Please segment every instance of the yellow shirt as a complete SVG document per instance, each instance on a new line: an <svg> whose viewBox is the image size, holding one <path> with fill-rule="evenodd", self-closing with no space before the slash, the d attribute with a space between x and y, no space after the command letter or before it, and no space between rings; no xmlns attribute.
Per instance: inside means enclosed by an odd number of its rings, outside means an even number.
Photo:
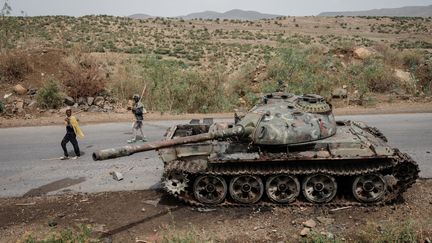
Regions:
<svg viewBox="0 0 432 243"><path fill-rule="evenodd" d="M80 128L77 120L74 116L70 116L69 119L69 121L72 127L73 128L75 133L79 138L83 138L84 136L84 135Z"/></svg>

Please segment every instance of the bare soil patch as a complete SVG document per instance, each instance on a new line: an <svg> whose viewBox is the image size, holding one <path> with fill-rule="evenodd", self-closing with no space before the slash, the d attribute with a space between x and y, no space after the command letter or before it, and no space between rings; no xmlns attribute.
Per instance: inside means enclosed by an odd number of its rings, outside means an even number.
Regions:
<svg viewBox="0 0 432 243"><path fill-rule="evenodd" d="M35 238L41 238L50 233L69 228L76 228L82 223L93 229L94 238L109 239L113 242L138 242L137 239L149 242L159 242L165 239L182 238L198 241L213 240L231 242L273 242L280 241L297 242L302 240L300 233L304 227L303 222L312 219L317 223L308 235L315 235L334 238L338 241L358 241L369 242L385 235L390 231L409 225L411 231L421 243L432 237L432 194L430 190L432 180L419 180L405 195L405 201L393 205L378 207L329 208L322 206L313 207L239 208L219 208L212 210L189 207L158 191L111 192L92 194L69 194L53 196L12 198L0 199L0 242L20 241L31 235Z"/></svg>

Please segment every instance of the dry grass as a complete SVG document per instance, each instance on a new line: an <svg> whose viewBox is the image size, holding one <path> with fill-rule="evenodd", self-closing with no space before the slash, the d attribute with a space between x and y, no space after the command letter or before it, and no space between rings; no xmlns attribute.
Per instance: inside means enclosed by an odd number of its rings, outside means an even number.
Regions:
<svg viewBox="0 0 432 243"><path fill-rule="evenodd" d="M62 49L67 57L58 68L63 74L55 77L64 85L65 93L75 98L82 96L93 96L108 88L123 104L135 93L140 94L145 84L149 88L144 100L148 109L166 112L213 112L230 111L239 105L250 106L265 92L274 92L278 80L286 81L287 91L298 93L318 93L329 98L334 88L347 84L349 92L361 100L366 100L374 93L391 93L396 91L414 95L431 92L431 56L427 51L432 21L424 18L411 18L291 17L281 17L273 20L241 21L180 20L160 18L140 20L108 16L86 16L78 18L61 16L48 17L8 18L18 26L11 34L11 39L23 52L29 44ZM12 82L25 78L23 63L9 67L20 72L7 72L3 79ZM411 72L416 85L405 86L394 74L395 68ZM358 47L368 47L376 54L365 60L355 59L353 52ZM111 60L114 55L121 56L120 60Z"/></svg>
<svg viewBox="0 0 432 243"><path fill-rule="evenodd" d="M66 89L67 94L73 98L82 97L94 96L104 91L107 82L106 75L100 65L95 59L78 47L72 49L69 56L65 58L63 70L64 75L62 79L62 82Z"/></svg>
<svg viewBox="0 0 432 243"><path fill-rule="evenodd" d="M4 54L0 55L0 82L13 83L18 82L23 80L28 73L32 71L29 61L25 53L15 51L13 52L8 52Z"/></svg>

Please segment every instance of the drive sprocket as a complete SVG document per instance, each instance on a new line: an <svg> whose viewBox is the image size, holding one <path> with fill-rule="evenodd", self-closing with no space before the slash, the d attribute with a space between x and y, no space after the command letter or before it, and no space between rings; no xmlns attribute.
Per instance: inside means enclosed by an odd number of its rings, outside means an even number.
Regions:
<svg viewBox="0 0 432 243"><path fill-rule="evenodd" d="M170 193L173 194L178 195L186 191L187 186L188 187L189 180L186 173L173 171L171 172L170 172L165 175L164 176L162 180L162 184L165 190Z"/></svg>

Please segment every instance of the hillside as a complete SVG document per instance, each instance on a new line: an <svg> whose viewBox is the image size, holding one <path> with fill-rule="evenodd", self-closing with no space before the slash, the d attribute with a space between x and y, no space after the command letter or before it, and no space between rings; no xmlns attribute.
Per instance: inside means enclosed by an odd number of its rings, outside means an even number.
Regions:
<svg viewBox="0 0 432 243"><path fill-rule="evenodd" d="M189 19L219 19L240 20L248 20L250 21L262 19L270 19L275 18L281 16L279 15L267 14L258 12L256 11L247 11L238 9L235 9L222 13L211 11L207 11L195 13L192 13L185 16L181 16L178 18Z"/></svg>
<svg viewBox="0 0 432 243"><path fill-rule="evenodd" d="M377 9L362 11L358 11L336 12L324 12L319 14L318 16L379 16L402 17L432 17L432 5L427 6L410 6L398 8L389 8Z"/></svg>
<svg viewBox="0 0 432 243"><path fill-rule="evenodd" d="M125 104L132 94L142 92L142 87L147 85L149 91L144 100L148 110L175 112L214 112L231 111L236 107L251 107L262 93L276 90L276 80L285 80L288 91L296 93L318 93L330 98L335 88L346 87L351 99L344 104L356 104L377 103L371 98L375 93L389 95L389 101L402 97L432 93L431 73L432 31L432 18L366 17L281 17L256 21L195 19L189 20L165 18L136 19L108 16L87 16L81 17L46 16L42 17L6 17L7 36L0 45L9 50L9 55L0 55L0 97L8 96L13 85L19 83L30 89L38 89L51 79L61 84L60 89L72 98L93 97L108 93L102 89L106 88L115 99L110 98L99 104L106 111L114 107L110 102ZM5 105L7 111L19 111L31 105L32 99L21 101L10 98ZM92 105L92 109L100 110Z"/></svg>
<svg viewBox="0 0 432 243"><path fill-rule="evenodd" d="M191 13L187 15L174 17L175 18L183 19L187 20L198 19L214 20L218 19L223 20L223 19L234 20L253 21L263 19L271 19L276 18L281 16L279 15L267 14L254 11L247 11L238 9L234 9L223 13L212 11L205 11L201 12ZM146 19L151 18L157 16L153 16L145 14L134 14L127 17L134 19Z"/></svg>
<svg viewBox="0 0 432 243"><path fill-rule="evenodd" d="M150 15L139 13L141 14L135 14L128 16L129 18L136 19L143 19L152 18L152 16Z"/></svg>

